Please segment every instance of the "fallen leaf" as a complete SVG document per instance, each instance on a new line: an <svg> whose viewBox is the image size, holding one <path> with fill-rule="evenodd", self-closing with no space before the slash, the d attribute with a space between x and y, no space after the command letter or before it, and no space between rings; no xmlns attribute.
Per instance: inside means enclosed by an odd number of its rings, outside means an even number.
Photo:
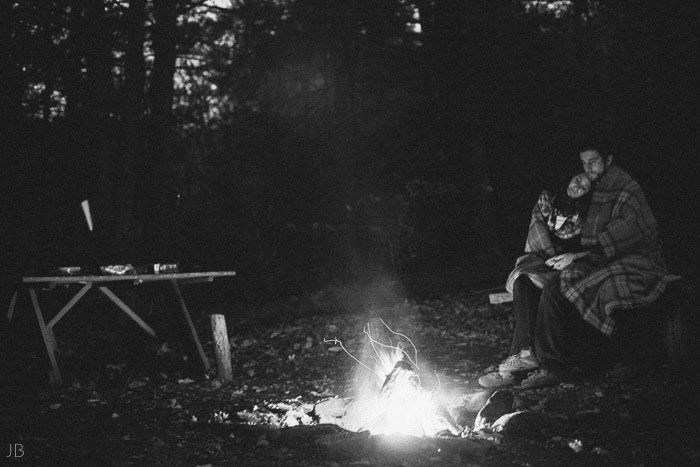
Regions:
<svg viewBox="0 0 700 467"><path fill-rule="evenodd" d="M574 452L579 453L584 449L583 444L580 440L576 439L568 443L568 445Z"/></svg>
<svg viewBox="0 0 700 467"><path fill-rule="evenodd" d="M256 446L257 447L268 447L270 446L270 442L264 437L262 437L257 441Z"/></svg>

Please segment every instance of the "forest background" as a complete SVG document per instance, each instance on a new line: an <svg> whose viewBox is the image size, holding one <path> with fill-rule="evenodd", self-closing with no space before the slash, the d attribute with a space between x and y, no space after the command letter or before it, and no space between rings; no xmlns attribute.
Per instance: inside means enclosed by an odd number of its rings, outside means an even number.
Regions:
<svg viewBox="0 0 700 467"><path fill-rule="evenodd" d="M178 262L183 269L233 269L239 272L237 292L251 298L289 295L330 283L387 277L416 282L448 276L460 287L501 284L524 242L532 206L542 188L556 186L580 169L575 144L578 133L594 130L607 134L615 145L617 161L640 182L659 221L671 270L692 275L700 258L695 235L700 225L695 186L700 174L700 78L700 3L687 1L341 0L27 0L0 2L0 122L3 273L16 276L62 266ZM95 229L89 232L79 206L89 198Z"/></svg>

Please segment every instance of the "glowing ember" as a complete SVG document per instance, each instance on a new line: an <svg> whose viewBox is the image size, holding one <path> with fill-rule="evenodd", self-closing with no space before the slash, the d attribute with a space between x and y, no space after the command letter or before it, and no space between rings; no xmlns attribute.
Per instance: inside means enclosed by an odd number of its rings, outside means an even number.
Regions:
<svg viewBox="0 0 700 467"><path fill-rule="evenodd" d="M431 436L447 431L457 436L462 430L439 402L438 391L424 388L420 376L421 369L418 364L417 349L409 338L390 329L383 320L379 321L390 334L381 339L374 335L369 325L365 327L364 332L368 340L366 358L374 364L368 364L350 354L337 339L326 341L340 345L348 355L359 363L357 382L358 396L348 406L343 420L345 428L352 431L369 431L373 434L389 434L396 433L415 436ZM410 353L406 351L402 341L411 347ZM400 339L398 344L393 344L392 337Z"/></svg>

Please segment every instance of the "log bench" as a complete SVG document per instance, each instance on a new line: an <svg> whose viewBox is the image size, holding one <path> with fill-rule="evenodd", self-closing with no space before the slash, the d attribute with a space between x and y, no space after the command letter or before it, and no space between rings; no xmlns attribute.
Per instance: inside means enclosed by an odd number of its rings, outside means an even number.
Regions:
<svg viewBox="0 0 700 467"><path fill-rule="evenodd" d="M669 284L663 296L656 302L647 308L624 313L619 318L621 352L643 359L654 359L654 354L658 357L660 348L674 371L697 371L697 365L700 361L700 279L692 278L683 278ZM489 302L494 305L513 302L512 293L507 292L489 293Z"/></svg>

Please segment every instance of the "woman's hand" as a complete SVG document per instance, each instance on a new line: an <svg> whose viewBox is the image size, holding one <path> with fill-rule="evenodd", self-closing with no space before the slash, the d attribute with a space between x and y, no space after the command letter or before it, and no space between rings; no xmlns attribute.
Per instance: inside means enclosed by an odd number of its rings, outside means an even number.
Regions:
<svg viewBox="0 0 700 467"><path fill-rule="evenodd" d="M557 270L562 270L572 263L579 256L575 253L565 253L552 257L545 261L545 264Z"/></svg>

